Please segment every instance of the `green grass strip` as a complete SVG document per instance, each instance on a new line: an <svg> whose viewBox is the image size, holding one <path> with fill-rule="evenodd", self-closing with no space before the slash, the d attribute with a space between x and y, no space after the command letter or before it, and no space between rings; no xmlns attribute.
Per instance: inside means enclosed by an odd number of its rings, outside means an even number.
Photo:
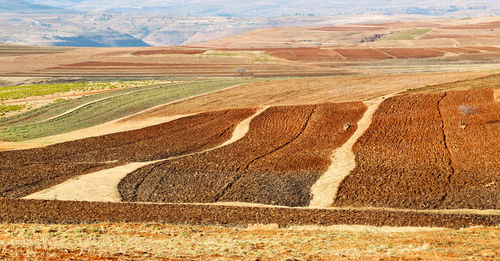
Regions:
<svg viewBox="0 0 500 261"><path fill-rule="evenodd" d="M18 86L12 86L0 87L0 100L19 99L36 96L41 96L48 95L56 93L60 93L74 91L88 91L97 90L112 89L121 87L126 86L131 84L142 85L151 85L152 82L145 81L143 82L85 82L65 83L43 84L24 85Z"/></svg>
<svg viewBox="0 0 500 261"><path fill-rule="evenodd" d="M35 123L54 117L72 109L90 102L115 96L138 91L167 86L168 84L161 84L163 85L158 85L135 87L96 94L83 96L75 99L59 99L54 102L38 108L11 117L0 119L0 127L10 126L10 127L26 125Z"/></svg>
<svg viewBox="0 0 500 261"><path fill-rule="evenodd" d="M237 84L249 82L254 80L223 80L219 81L214 81L187 83L173 86L167 85L161 88L157 88L111 98L91 104L73 112L57 118L47 121L28 125L16 126L6 126L0 127L0 140L13 141L19 141L49 136L98 125L106 122L139 112L155 106L196 95L211 92L232 86Z"/></svg>
<svg viewBox="0 0 500 261"><path fill-rule="evenodd" d="M24 104L21 104L17 105L0 105L0 116L2 116L9 112L22 110L22 109L26 107L26 105Z"/></svg>

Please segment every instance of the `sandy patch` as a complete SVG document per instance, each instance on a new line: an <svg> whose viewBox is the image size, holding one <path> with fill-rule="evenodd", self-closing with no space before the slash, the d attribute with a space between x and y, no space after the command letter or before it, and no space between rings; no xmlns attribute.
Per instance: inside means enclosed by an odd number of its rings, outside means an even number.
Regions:
<svg viewBox="0 0 500 261"><path fill-rule="evenodd" d="M494 98L495 102L500 102L500 89L495 89L494 92Z"/></svg>
<svg viewBox="0 0 500 261"><path fill-rule="evenodd" d="M40 191L23 198L28 199L62 200L88 201L117 202L121 201L121 197L116 188L121 179L131 172L139 168L156 162L155 160L150 162L143 162L133 163L80 176L69 180L45 190Z"/></svg>
<svg viewBox="0 0 500 261"><path fill-rule="evenodd" d="M344 143L341 147L336 149L334 153L331 157L332 163L328 169L316 182L311 188L312 199L309 206L312 207L328 207L332 205L340 183L356 166L355 157L352 148L355 143L358 139L369 127L372 121L373 114L382 102L389 96L385 96L364 102L368 108L357 124L357 128L356 130L346 143Z"/></svg>
<svg viewBox="0 0 500 261"><path fill-rule="evenodd" d="M118 183L130 173L144 166L162 161L176 159L199 153L207 152L233 143L244 137L248 133L250 121L268 108L261 108L251 116L238 124L234 130L231 139L218 146L203 151L172 157L167 159L147 162L136 162L109 169L96 172L74 178L45 190L34 193L23 198L26 199L64 200L88 201L111 202L121 202L121 197L118 190Z"/></svg>

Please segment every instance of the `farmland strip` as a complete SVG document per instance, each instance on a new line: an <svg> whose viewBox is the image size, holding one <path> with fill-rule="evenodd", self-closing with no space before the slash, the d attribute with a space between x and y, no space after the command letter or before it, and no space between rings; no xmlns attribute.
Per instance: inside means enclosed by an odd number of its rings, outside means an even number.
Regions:
<svg viewBox="0 0 500 261"><path fill-rule="evenodd" d="M359 120L357 129L347 142L342 145L341 147L336 149L334 154L331 155L332 163L327 170L314 184L311 188L312 199L309 205L311 207L328 207L332 205L340 183L356 166L355 156L352 150L355 143L363 133L367 130L371 123L373 115L385 98L381 97L365 103L368 107L362 118Z"/></svg>
<svg viewBox="0 0 500 261"><path fill-rule="evenodd" d="M119 185L119 189L125 201L184 202L198 202L237 201L296 206L307 205L310 197L309 188L329 165L329 156L334 148L345 142L354 131L355 127L347 131L341 129L346 122L357 122L366 108L361 102L337 104L323 104L315 106L294 106L272 107L265 111L251 122L249 133L242 139L230 145L204 153L156 164L153 168L140 169L127 176ZM130 191L137 188L137 192Z"/></svg>
<svg viewBox="0 0 500 261"><path fill-rule="evenodd" d="M245 225L253 223L266 224L275 223L286 226L293 225L330 225L339 224L389 226L416 226L457 228L473 226L495 226L500 224L500 215L495 215L440 213L426 213L415 211L380 210L334 209L316 209L304 208L221 206L194 204L153 204L59 201L27 200L0 198L0 222L9 223L76 224L99 222L144 222L175 223L213 225Z"/></svg>
<svg viewBox="0 0 500 261"><path fill-rule="evenodd" d="M492 89L478 89L474 90L450 91L445 93L438 93L411 95L403 95L391 98L381 104L380 109L376 112L371 126L354 146L357 165L353 172L341 183L334 206L362 206L431 209L467 208L472 209L500 209L500 165L498 161L500 154L498 150L500 122L500 105L494 101ZM470 122L465 126L459 127L462 116L458 108L459 104L471 106L478 111L467 116Z"/></svg>
<svg viewBox="0 0 500 261"><path fill-rule="evenodd" d="M126 162L157 160L203 150L214 147L229 139L232 131L237 123L252 115L256 111L252 109L239 109L205 113L138 130L125 132L62 143L42 148L27 150L0 152L0 196L15 197L21 197L53 186L73 177L124 164ZM101 163L107 161L118 161L113 163ZM35 183L40 180L44 182Z"/></svg>

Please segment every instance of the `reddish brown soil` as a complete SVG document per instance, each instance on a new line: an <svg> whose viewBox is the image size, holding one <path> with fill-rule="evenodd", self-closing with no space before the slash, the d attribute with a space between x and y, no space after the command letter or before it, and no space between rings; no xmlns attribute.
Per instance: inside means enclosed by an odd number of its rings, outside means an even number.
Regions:
<svg viewBox="0 0 500 261"><path fill-rule="evenodd" d="M109 255L99 255L85 251L78 250L58 249L37 249L29 247L16 247L7 245L0 250L0 258L3 260L41 260L51 261L68 260L87 260L91 261L108 260L136 260L142 258L139 256L134 256L121 254ZM172 259L163 259L166 260L174 260Z"/></svg>
<svg viewBox="0 0 500 261"><path fill-rule="evenodd" d="M493 102L493 92L489 90L469 91L396 96L383 102L374 116L371 126L353 147L356 157L357 166L341 184L334 204L338 206L370 206L425 209L446 208L500 209L500 183L498 159L500 155L497 149L500 139L498 134L500 105ZM470 129L463 130L457 126L460 117L456 107L463 103L478 106L479 114L470 115L471 124Z"/></svg>
<svg viewBox="0 0 500 261"><path fill-rule="evenodd" d="M119 184L119 191L125 201L182 202L203 202L236 201L295 206L306 206L310 199L309 189L315 181L328 167L332 151L346 141L355 129L354 125L359 119L366 108L363 104L359 103L328 104L300 106L271 107L254 119L251 123L249 133L242 139L230 145L208 152L145 167L130 174ZM349 121L354 127L344 132L342 126Z"/></svg>
<svg viewBox="0 0 500 261"><path fill-rule="evenodd" d="M441 102L441 112L443 116L446 136L446 142L451 154L451 160L454 172L450 180L450 187L447 197L442 204L448 208L500 208L500 147L500 103L493 100L493 89L482 90L448 92ZM459 128L462 115L457 107L461 105L471 106L476 112L465 117L466 129Z"/></svg>
<svg viewBox="0 0 500 261"><path fill-rule="evenodd" d="M62 66L73 67L101 67L122 66L133 66L137 67L144 66L176 66L180 65L187 66L198 66L201 64L188 64L184 63L180 64L176 63L148 63L126 62L105 62L90 61L86 62L67 64ZM228 65L226 64L210 64L206 66Z"/></svg>
<svg viewBox="0 0 500 261"><path fill-rule="evenodd" d="M341 58L338 54L327 49L315 48L278 48L274 49L270 49L266 50L266 53L273 56L284 59L292 60L305 61L318 60L316 61L331 60L341 60Z"/></svg>
<svg viewBox="0 0 500 261"><path fill-rule="evenodd" d="M160 50L151 50L137 51L132 53L132 55L140 56L145 55L154 55L173 54L198 54L203 53L207 50L201 49L162 49Z"/></svg>
<svg viewBox="0 0 500 261"><path fill-rule="evenodd" d="M34 163L29 163L25 165L8 165L2 161L4 155L0 155L2 162L0 162L0 197L22 197L63 182L73 177L98 171L103 169L115 167L120 164L115 163L81 162L67 162L60 160L49 161Z"/></svg>
<svg viewBox="0 0 500 261"><path fill-rule="evenodd" d="M96 171L96 170L120 165L126 162L148 161L161 159L207 149L223 143L231 137L232 131L239 122L253 114L256 110L250 109L238 109L205 113L183 118L170 122L142 129L118 133L57 144L43 148L27 150L0 152L0 196L9 197L21 197L62 182L72 177ZM103 163L107 161L118 161L118 163Z"/></svg>
<svg viewBox="0 0 500 261"><path fill-rule="evenodd" d="M481 47L471 47L471 48L484 51L499 52L500 50L500 48L496 47L488 46L483 46Z"/></svg>
<svg viewBox="0 0 500 261"><path fill-rule="evenodd" d="M500 29L500 21L492 21L494 22L482 23L474 24L462 25L454 26L440 27L440 29Z"/></svg>
<svg viewBox="0 0 500 261"><path fill-rule="evenodd" d="M447 52L458 53L479 53L479 51L474 49L464 48L460 48L451 47L447 48L432 48L434 49Z"/></svg>
<svg viewBox="0 0 500 261"><path fill-rule="evenodd" d="M319 225L350 224L384 226L434 226L456 228L478 225L495 226L500 224L500 216L495 215L462 214L440 213L428 213L412 211L328 209L322 209L263 207L226 206L208 205L158 204L120 203L29 200L0 198L0 223L18 223L65 224L107 222L136 222L181 223L207 225L245 225L253 223L265 224L276 223L284 226L293 225Z"/></svg>
<svg viewBox="0 0 500 261"><path fill-rule="evenodd" d="M391 57L381 52L374 49L333 49L347 59L354 59L352 60L361 59L387 59L391 58Z"/></svg>
<svg viewBox="0 0 500 261"><path fill-rule="evenodd" d="M385 27L375 26L331 26L329 27L320 27L312 29L310 30L329 31L374 31L387 29ZM378 24L376 25L380 25L382 24Z"/></svg>
<svg viewBox="0 0 500 261"><path fill-rule="evenodd" d="M440 34L426 34L419 38L422 39L438 39L442 38L451 39L459 39L470 38L474 39L489 38L500 38L500 36L498 35L458 35Z"/></svg>
<svg viewBox="0 0 500 261"><path fill-rule="evenodd" d="M437 50L430 49L424 48L381 48L380 50L398 58L423 58L438 57L443 56L445 52L444 52Z"/></svg>

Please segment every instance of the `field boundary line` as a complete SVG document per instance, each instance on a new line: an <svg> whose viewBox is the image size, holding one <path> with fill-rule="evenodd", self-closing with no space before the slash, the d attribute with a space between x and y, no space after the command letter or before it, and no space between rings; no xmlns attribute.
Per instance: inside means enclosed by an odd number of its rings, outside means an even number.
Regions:
<svg viewBox="0 0 500 261"><path fill-rule="evenodd" d="M132 94L151 90L164 87L166 86L155 86L155 87L139 90L128 92L112 96L103 98L80 105L67 111L55 116L33 123L27 125L32 125L45 122L62 117L63 116L71 113L92 104L107 100L114 98ZM181 84L174 84L167 86L170 87L179 85Z"/></svg>
<svg viewBox="0 0 500 261"><path fill-rule="evenodd" d="M208 152L233 143L244 137L248 132L250 122L269 107L263 107L246 119L240 122L234 129L231 138L225 142L212 148L206 149L202 151L189 153L170 157L163 159L145 162L135 162L129 163L116 167L78 176L63 182L41 191L36 192L22 198L24 199L59 200L93 201L96 202L121 202L121 196L118 189L119 182L128 175L139 168L158 163L178 159L196 154Z"/></svg>
<svg viewBox="0 0 500 261"><path fill-rule="evenodd" d="M244 85L250 83L242 83L234 85L228 87L210 92L204 93L199 94L187 97L177 100L155 106L139 112L129 115L123 117L109 122L107 123L116 123L122 121L127 121L129 117L130 118L158 109L164 106L167 106L175 103L182 102L189 99L196 98L202 96L216 93L224 91Z"/></svg>
<svg viewBox="0 0 500 261"><path fill-rule="evenodd" d="M373 116L375 112L383 101L395 94L391 94L391 95L380 97L367 101L363 102L367 107L367 109L360 120L357 123L357 127L355 131L347 141L340 147L336 149L330 157L331 163L328 169L311 187L311 192L312 198L308 207L328 207L332 205L336 196L340 184L351 172L356 166L356 157L352 150L353 146L357 141L369 127L371 125Z"/></svg>

